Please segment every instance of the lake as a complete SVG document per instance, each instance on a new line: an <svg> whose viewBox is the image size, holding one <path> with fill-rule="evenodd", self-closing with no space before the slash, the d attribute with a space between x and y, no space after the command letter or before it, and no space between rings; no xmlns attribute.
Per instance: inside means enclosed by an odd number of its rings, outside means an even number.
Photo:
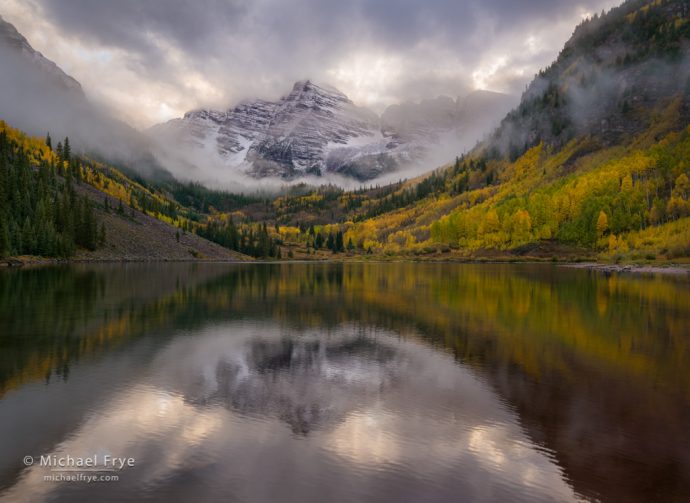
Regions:
<svg viewBox="0 0 690 503"><path fill-rule="evenodd" d="M690 281L675 276L610 274L548 265L370 263L366 264L137 264L81 265L0 271L0 501L168 501L317 502L690 501Z"/></svg>

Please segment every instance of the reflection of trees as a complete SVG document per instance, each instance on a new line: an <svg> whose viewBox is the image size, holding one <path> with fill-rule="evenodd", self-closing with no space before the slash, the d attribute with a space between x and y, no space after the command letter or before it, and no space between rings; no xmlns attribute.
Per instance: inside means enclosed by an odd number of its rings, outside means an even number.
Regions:
<svg viewBox="0 0 690 503"><path fill-rule="evenodd" d="M528 266L421 264L266 264L247 266L143 266L128 273L117 267L27 270L0 274L0 341L2 345L0 389L6 390L32 379L40 379L76 359L99 352L140 334L203 325L211 321L242 318L275 320L289 328L326 330L345 323L390 329L407 336L422 337L485 375L515 408L535 441L551 446L580 492L620 501L650 496L651 487L661 491L671 482L689 487L690 460L690 406L689 340L690 326L690 291L687 282L670 278L610 276L560 268ZM312 372L320 350L305 343L296 357L288 346L255 346L252 350L253 366L261 376L281 375L288 390L295 382L289 371ZM288 404L280 414L299 432L327 419L324 411L313 412L306 401L302 410ZM261 394L248 385L240 394L221 388L216 399L229 400L232 407L261 410ZM233 385L233 367L218 367L218 382ZM343 354L354 355L353 348L342 348Z"/></svg>
<svg viewBox="0 0 690 503"><path fill-rule="evenodd" d="M98 354L127 340L174 322L181 306L193 308L193 303L188 302L189 290L218 272L213 267L200 269L192 264L183 264L175 267L135 264L131 265L116 265L57 267L0 271L0 397L10 390L26 382L41 379L68 378L70 363L90 355Z"/></svg>

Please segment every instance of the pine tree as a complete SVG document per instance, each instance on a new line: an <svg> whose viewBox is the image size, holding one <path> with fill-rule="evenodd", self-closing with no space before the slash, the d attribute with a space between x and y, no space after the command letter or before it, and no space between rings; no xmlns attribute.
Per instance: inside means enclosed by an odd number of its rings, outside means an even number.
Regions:
<svg viewBox="0 0 690 503"><path fill-rule="evenodd" d="M63 155L64 161L68 162L69 164L71 155L71 150L70 146L69 139L67 136L64 141L63 150Z"/></svg>
<svg viewBox="0 0 690 503"><path fill-rule="evenodd" d="M342 231L338 231L336 235L334 246L335 248L334 252L344 252L345 250L343 240L343 235Z"/></svg>

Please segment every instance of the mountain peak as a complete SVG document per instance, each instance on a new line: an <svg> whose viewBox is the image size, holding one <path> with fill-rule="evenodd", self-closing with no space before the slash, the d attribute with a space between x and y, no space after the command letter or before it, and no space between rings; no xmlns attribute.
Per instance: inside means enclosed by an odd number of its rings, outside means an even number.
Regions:
<svg viewBox="0 0 690 503"><path fill-rule="evenodd" d="M288 95L283 98L283 101L314 101L314 96L329 98L353 104L351 101L346 95L336 88L330 85L321 83L317 84L309 79L296 81L293 86L292 90Z"/></svg>
<svg viewBox="0 0 690 503"><path fill-rule="evenodd" d="M303 80L299 80L294 83L293 87L293 91L302 91L307 90L313 85L310 79L305 79Z"/></svg>
<svg viewBox="0 0 690 503"><path fill-rule="evenodd" d="M8 22L0 15L0 40L16 49L32 49L25 37L22 36L11 23Z"/></svg>

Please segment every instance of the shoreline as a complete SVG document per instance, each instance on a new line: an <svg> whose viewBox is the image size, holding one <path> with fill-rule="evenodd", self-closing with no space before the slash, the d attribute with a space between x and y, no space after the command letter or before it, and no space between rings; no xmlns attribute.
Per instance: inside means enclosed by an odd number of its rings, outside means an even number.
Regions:
<svg viewBox="0 0 690 503"><path fill-rule="evenodd" d="M254 260L222 259L220 258L206 259L199 259L191 258L187 259L173 258L108 258L96 259L74 258L66 259L33 257L9 257L11 258L0 259L0 270L3 268L11 269L29 267L47 266L56 265L91 264L118 264L141 263L216 263L243 264L249 264L254 263Z"/></svg>
<svg viewBox="0 0 690 503"><path fill-rule="evenodd" d="M662 274L680 276L690 276L690 265L673 263L661 265L635 264L615 264L595 262L581 262L565 260L561 261L530 259L521 260L513 258L470 258L462 259L454 258L417 260L406 257L366 257L337 257L314 260L291 259L287 260L259 260L216 259L146 258L131 257L127 258L107 258L97 259L77 258L67 259L47 258L23 256L0 259L0 271L3 267L8 269L57 265L86 264L109 264L154 263L244 264L335 263L385 263L402 262L417 263L478 264L550 264L560 267L589 270L609 274L615 273L632 274Z"/></svg>
<svg viewBox="0 0 690 503"><path fill-rule="evenodd" d="M571 264L562 264L562 266L577 269L583 269L601 272L605 274L618 273L645 274L662 274L684 276L690 275L690 267L677 264L669 264L665 266L659 265L620 264L590 263L573 263Z"/></svg>

